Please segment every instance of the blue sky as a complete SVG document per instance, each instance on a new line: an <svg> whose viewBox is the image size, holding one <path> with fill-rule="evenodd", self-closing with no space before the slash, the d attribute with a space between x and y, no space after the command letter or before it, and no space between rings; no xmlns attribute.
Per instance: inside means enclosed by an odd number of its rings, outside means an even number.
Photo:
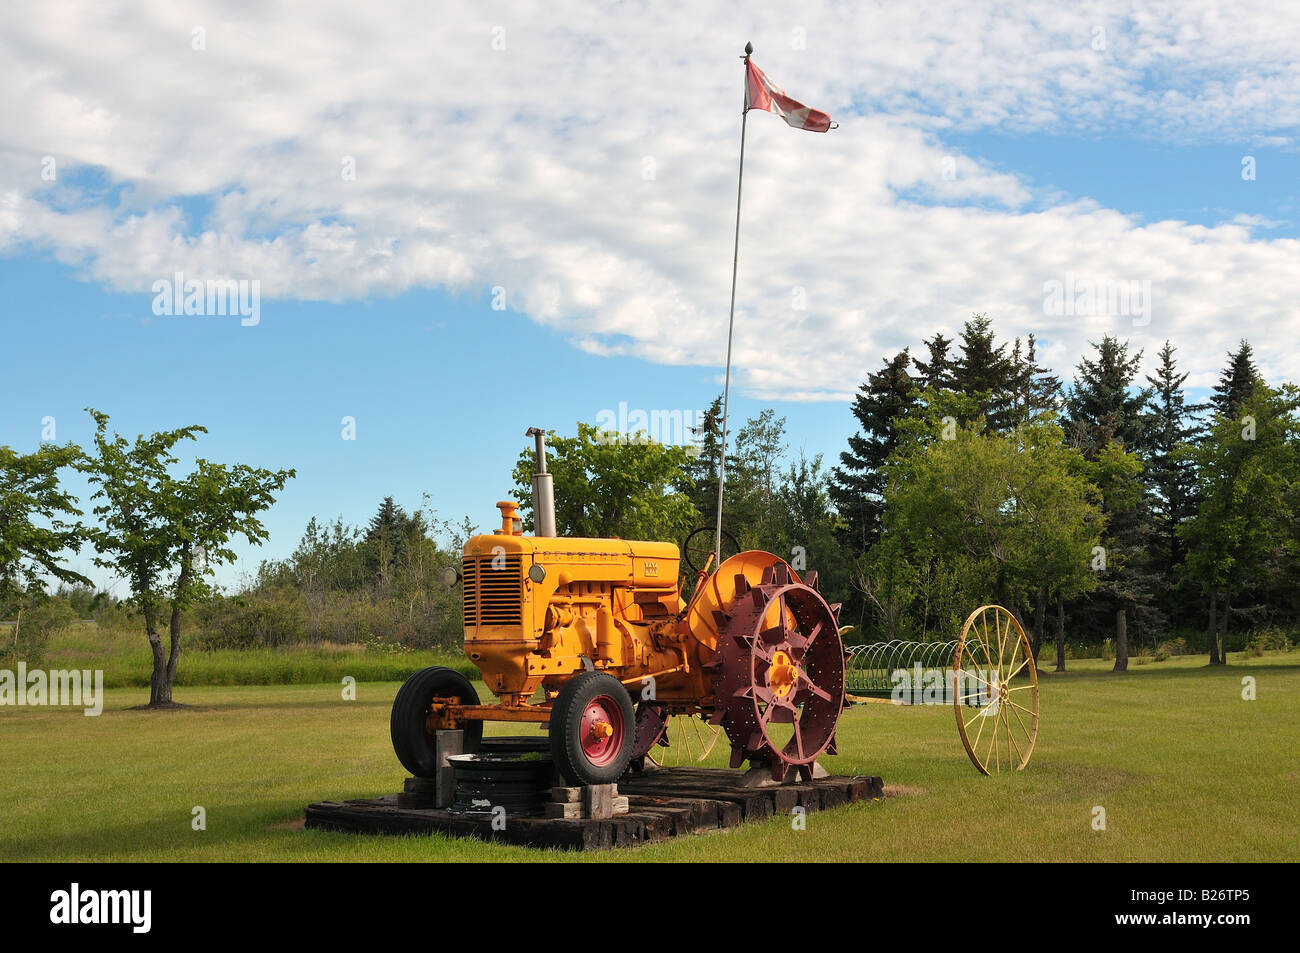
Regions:
<svg viewBox="0 0 1300 953"><path fill-rule="evenodd" d="M440 18L400 3L363 17L343 4L269 13L170 3L136 19L85 9L66 22L19 3L0 14L0 77L9 91L0 136L0 310L5 324L0 442L30 450L52 416L59 440L88 441L87 405L106 411L126 435L199 423L211 431L194 450L213 459L299 471L266 519L272 541L220 575L223 583L293 549L310 515L365 522L385 494L412 508L426 491L441 517L489 525L532 424L567 432L609 408L702 410L722 388L740 86L737 50L750 37L768 77L842 124L825 137L797 131L762 113L749 122L732 425L770 405L786 418L791 447L835 461L853 425L847 401L885 354L987 311L1004 337L1037 333L1043 359L1066 378L1089 341L1114 332L1150 354L1171 337L1199 389L1211 383L1237 339L1249 336L1267 376L1295 378L1299 81L1291 62L1300 26L1290 14L1251 19L1250 4L1180 10L1125 4L995 6L957 3L948 17L810 4L795 24L772 12L735 17L729 5L701 6L693 41L633 4L593 16L512 4ZM258 280L260 323L244 328L237 317L154 315L152 283L182 270L189 278ZM1062 317L1045 306L1044 283L1072 274L1085 281L1149 282L1153 309L1146 324L1112 312ZM341 439L343 417L356 418L356 441ZM498 287L511 307L491 307Z"/></svg>

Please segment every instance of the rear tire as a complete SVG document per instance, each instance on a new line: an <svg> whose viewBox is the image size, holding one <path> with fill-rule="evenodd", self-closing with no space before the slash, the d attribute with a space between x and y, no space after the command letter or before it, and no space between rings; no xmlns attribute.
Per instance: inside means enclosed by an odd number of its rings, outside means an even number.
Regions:
<svg viewBox="0 0 1300 953"><path fill-rule="evenodd" d="M453 698L462 704L475 705L479 703L478 695L469 680L455 670L440 666L430 666L410 676L399 690L393 704L390 720L390 733L394 750L401 764L416 777L431 778L437 776L436 731L431 731L427 723L432 699L436 697ZM468 721L461 724L464 734L463 754L477 752L482 739L483 725L482 721Z"/></svg>
<svg viewBox="0 0 1300 953"><path fill-rule="evenodd" d="M614 783L627 772L635 741L635 718L631 699L626 689L618 680L603 672L591 671L578 674L563 685L552 706L549 733L554 765L570 784L581 785Z"/></svg>

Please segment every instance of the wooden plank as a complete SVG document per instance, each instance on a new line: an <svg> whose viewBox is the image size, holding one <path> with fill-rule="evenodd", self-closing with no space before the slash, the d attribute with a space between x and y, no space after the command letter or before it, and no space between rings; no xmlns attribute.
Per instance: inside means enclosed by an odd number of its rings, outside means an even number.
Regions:
<svg viewBox="0 0 1300 953"><path fill-rule="evenodd" d="M651 843L702 832L738 826L745 821L787 815L797 805L810 812L883 796L881 778L830 778L758 788L738 788L739 772L714 769L680 768L629 776L611 799L628 810L603 819L575 817L507 817L503 830L493 830L491 815L465 815L427 806L433 781L408 779L401 794L343 802L323 801L307 806L307 828L378 834L420 834L438 831L454 836L472 837L538 847L586 850ZM574 807L581 811L582 801L568 801L568 791L563 789L566 800L548 806L566 814Z"/></svg>

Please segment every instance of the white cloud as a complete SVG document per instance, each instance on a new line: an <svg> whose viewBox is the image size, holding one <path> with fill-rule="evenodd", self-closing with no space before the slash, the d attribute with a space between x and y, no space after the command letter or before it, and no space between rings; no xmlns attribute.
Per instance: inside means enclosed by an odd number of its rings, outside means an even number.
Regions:
<svg viewBox="0 0 1300 953"><path fill-rule="evenodd" d="M1272 5L954 4L847 11L835 4L801 6L796 16L698 4L673 16L648 3L595 12L579 4L312 4L293 9L160 3L68 8L10 3L0 14L0 79L7 91L0 123L0 252L49 251L115 289L141 291L169 274L260 278L263 297L344 300L436 286L473 294L504 285L513 306L595 354L635 353L660 362L718 365L723 355L730 272L740 91L739 46L752 37L758 62L794 96L833 113L842 128L825 136L797 132L761 113L749 124L735 359L739 384L757 397L845 398L886 352L987 310L1005 335L1036 333L1049 342L1042 356L1062 372L1101 333L1120 333L1150 353L1171 336L1197 383L1207 383L1239 336L1250 336L1270 374L1300 375L1293 296L1299 242L1251 235L1266 220L1242 217L1214 228L1171 222L1143 224L1084 200L1055 205L1014 176L944 146L949 131L1100 132L1192 141L1289 141L1300 116L1300 15ZM1067 277L1152 282L1152 320L1045 315L1043 284ZM211 205L197 224L179 201L195 196ZM57 158L59 182L40 181L41 158ZM102 170L107 183L75 190L85 169ZM355 159L355 182L341 175L345 156ZM194 28L204 28L205 50L191 48ZM794 289L802 287L808 309L794 309Z"/></svg>

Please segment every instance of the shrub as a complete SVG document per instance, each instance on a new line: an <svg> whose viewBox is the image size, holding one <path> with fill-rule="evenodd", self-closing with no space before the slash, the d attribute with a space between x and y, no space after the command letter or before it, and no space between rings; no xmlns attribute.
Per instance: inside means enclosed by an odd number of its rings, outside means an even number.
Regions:
<svg viewBox="0 0 1300 953"><path fill-rule="evenodd" d="M306 634L306 615L300 600L292 596L288 598L220 598L212 600L199 615L200 632L194 641L197 647L210 649L223 648L247 648L257 646L275 647L304 641Z"/></svg>
<svg viewBox="0 0 1300 953"><path fill-rule="evenodd" d="M1247 657L1256 657L1261 656L1267 651L1290 651L1292 644L1286 633L1272 627L1266 627L1251 633L1245 645L1244 652Z"/></svg>
<svg viewBox="0 0 1300 953"><path fill-rule="evenodd" d="M4 641L0 646L0 660L24 660L30 665L41 663L51 635L77 622L78 615L65 598L41 598L36 604L17 613L16 626L6 627L3 633Z"/></svg>
<svg viewBox="0 0 1300 953"><path fill-rule="evenodd" d="M1158 662L1167 660L1172 657L1189 654L1186 640L1180 637L1175 639L1163 641L1157 647L1152 657L1154 661Z"/></svg>

